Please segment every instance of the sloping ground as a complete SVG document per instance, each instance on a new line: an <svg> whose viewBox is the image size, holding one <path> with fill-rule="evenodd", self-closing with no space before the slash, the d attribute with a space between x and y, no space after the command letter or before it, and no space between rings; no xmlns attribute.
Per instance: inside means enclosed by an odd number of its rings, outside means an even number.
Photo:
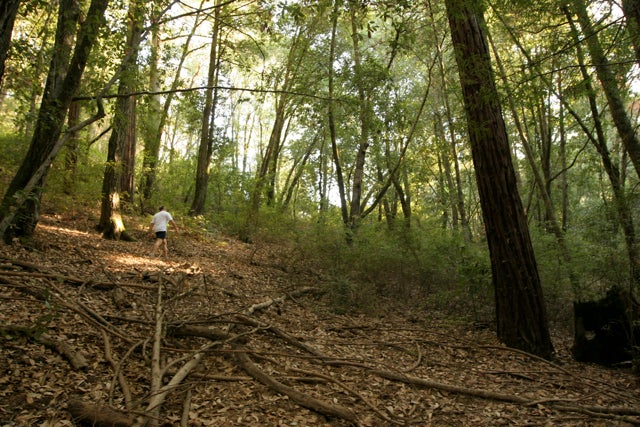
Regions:
<svg viewBox="0 0 640 427"><path fill-rule="evenodd" d="M557 425L570 426L615 426L640 424L640 385L633 373L576 363L569 358L567 337L554 337L558 357L553 363L501 346L492 331L449 322L434 313L410 312L389 302L384 314L375 318L359 315L338 315L327 308L324 278L280 248L262 244L247 245L228 239L170 233L172 254L166 260L148 256L152 242L143 230L132 232L141 240L135 243L103 241L88 226L47 217L38 226L36 251L0 244L0 426L54 426L83 425L250 426L390 426L394 425L439 426Z"/></svg>

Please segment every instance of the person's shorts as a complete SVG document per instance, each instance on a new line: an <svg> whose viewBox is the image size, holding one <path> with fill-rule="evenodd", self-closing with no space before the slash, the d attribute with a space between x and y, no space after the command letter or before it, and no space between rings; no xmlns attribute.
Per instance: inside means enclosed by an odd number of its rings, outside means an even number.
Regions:
<svg viewBox="0 0 640 427"><path fill-rule="evenodd" d="M166 239L167 233L166 231L157 231L155 234L157 239Z"/></svg>

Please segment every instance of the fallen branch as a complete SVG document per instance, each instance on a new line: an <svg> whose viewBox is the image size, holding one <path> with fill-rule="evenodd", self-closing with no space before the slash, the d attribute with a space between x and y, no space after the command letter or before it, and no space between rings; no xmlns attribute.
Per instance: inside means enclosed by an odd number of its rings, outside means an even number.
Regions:
<svg viewBox="0 0 640 427"><path fill-rule="evenodd" d="M534 402L529 399L517 396L477 389L471 389L437 382L394 372L375 369L370 369L371 372L383 378L423 387L432 388L448 392L482 398L519 404L527 406ZM593 416L608 418L613 415L623 415L640 416L640 409L635 408L623 407L586 406L576 405L570 405L554 404L551 400L549 407L559 410L584 413Z"/></svg>
<svg viewBox="0 0 640 427"><path fill-rule="evenodd" d="M377 408L374 404L370 402L364 397L361 394L347 386L343 383L328 375L316 372L312 372L296 368L288 368L289 371L302 374L311 376L313 378L320 378L337 385L344 390L351 394L355 396L376 413L380 417L388 423L393 423L402 425L406 424L404 420L394 420L389 417L383 412Z"/></svg>
<svg viewBox="0 0 640 427"><path fill-rule="evenodd" d="M126 407L131 409L132 396L128 384L120 366L113 358L109 336L103 329L102 332L104 343L104 348L105 358L111 365L114 371L114 377L117 379L124 396ZM110 404L112 397L115 387L115 381L112 380L109 389Z"/></svg>
<svg viewBox="0 0 640 427"><path fill-rule="evenodd" d="M261 370L249 357L245 352L235 353L234 359L240 368L253 378L277 392L286 395L293 401L304 407L326 415L332 416L356 423L357 421L357 416L352 410L341 405L331 403L321 400L300 392L278 381Z"/></svg>
<svg viewBox="0 0 640 427"><path fill-rule="evenodd" d="M291 296L298 296L316 290L316 288L310 287L304 287L291 292L287 295L274 299L270 299L266 301L252 305L242 313L246 315L250 315L257 311L268 307L279 302L283 302L284 301Z"/></svg>
<svg viewBox="0 0 640 427"><path fill-rule="evenodd" d="M53 350L67 359L75 371L76 370L82 370L88 368L88 363L85 357L79 352L75 350L67 343L57 339L46 333L39 333L34 327L30 327L13 325L7 325L0 329L0 333L11 333L23 335Z"/></svg>
<svg viewBox="0 0 640 427"><path fill-rule="evenodd" d="M108 407L90 404L74 398L69 401L67 409L73 420L81 425L87 425L97 427L133 427L134 421L121 412Z"/></svg>

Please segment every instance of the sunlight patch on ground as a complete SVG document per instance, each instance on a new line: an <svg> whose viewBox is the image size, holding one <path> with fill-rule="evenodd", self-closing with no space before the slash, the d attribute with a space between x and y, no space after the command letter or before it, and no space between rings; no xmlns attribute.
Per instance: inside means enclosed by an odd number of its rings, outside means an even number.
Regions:
<svg viewBox="0 0 640 427"><path fill-rule="evenodd" d="M39 223L37 227L48 231L65 235L73 236L90 237L91 234L87 232L81 231L74 229L70 229L62 227L50 225Z"/></svg>
<svg viewBox="0 0 640 427"><path fill-rule="evenodd" d="M147 267L150 265L167 265L164 259L155 257L142 254L141 255L123 254L115 254L103 256L103 259L113 266L117 264L125 266L134 267Z"/></svg>

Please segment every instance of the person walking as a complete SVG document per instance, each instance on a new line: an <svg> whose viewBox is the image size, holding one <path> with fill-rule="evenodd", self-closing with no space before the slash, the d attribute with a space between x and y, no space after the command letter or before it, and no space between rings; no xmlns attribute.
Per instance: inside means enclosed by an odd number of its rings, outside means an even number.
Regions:
<svg viewBox="0 0 640 427"><path fill-rule="evenodd" d="M155 235L156 240L153 249L152 255L156 256L162 246L162 253L165 257L168 255L167 234L168 224L172 225L176 232L178 232L178 227L171 214L166 210L164 206L160 206L158 212L154 215L150 224L150 232Z"/></svg>

